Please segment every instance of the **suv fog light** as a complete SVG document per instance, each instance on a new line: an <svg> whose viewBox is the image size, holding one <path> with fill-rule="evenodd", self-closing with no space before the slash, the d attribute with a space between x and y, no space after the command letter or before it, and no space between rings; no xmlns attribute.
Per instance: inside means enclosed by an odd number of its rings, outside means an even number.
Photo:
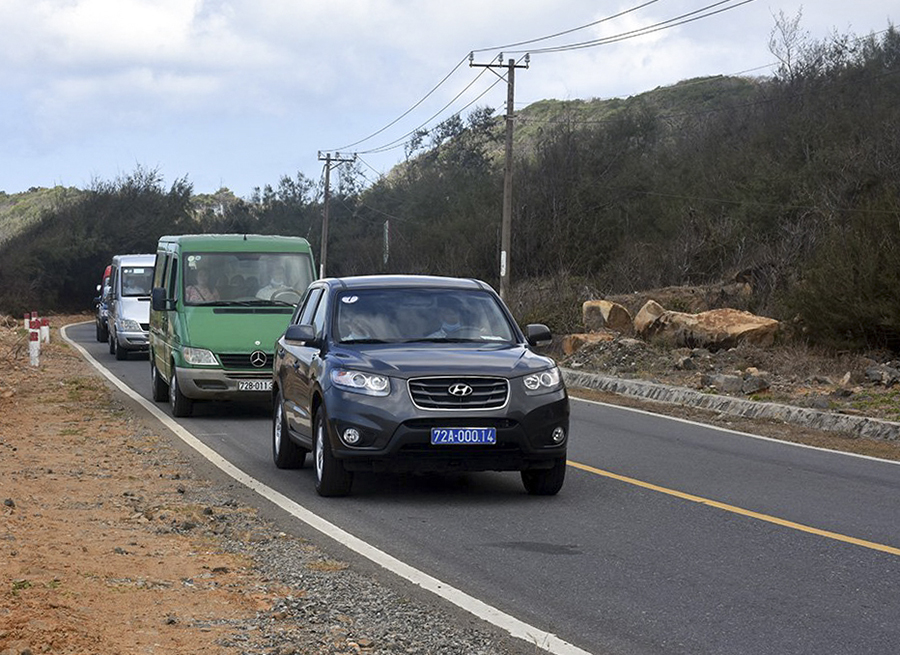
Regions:
<svg viewBox="0 0 900 655"><path fill-rule="evenodd" d="M558 427L553 430L552 435L552 439L554 443L560 443L564 441L565 437L565 431L562 427Z"/></svg>
<svg viewBox="0 0 900 655"><path fill-rule="evenodd" d="M358 430L354 428L348 428L343 431L342 439L346 444L350 445L354 445L360 442L361 436Z"/></svg>

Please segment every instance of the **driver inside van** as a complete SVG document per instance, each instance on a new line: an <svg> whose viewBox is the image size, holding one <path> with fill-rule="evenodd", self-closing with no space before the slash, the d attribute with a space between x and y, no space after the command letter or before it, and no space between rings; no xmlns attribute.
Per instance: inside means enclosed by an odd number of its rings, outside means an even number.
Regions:
<svg viewBox="0 0 900 655"><path fill-rule="evenodd" d="M259 289L256 295L258 298L268 300L272 298L274 294L288 288L286 281L285 270L284 265L278 265L273 268L272 275L269 284Z"/></svg>

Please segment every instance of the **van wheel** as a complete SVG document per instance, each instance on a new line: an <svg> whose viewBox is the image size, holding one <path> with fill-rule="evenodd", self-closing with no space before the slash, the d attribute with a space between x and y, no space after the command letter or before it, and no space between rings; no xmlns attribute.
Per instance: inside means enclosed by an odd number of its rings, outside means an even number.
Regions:
<svg viewBox="0 0 900 655"><path fill-rule="evenodd" d="M314 431L315 465L315 485L317 493L322 497L344 496L350 493L353 478L352 473L346 470L341 461L333 456L332 448L327 432L327 422L323 406L316 414Z"/></svg>
<svg viewBox="0 0 900 655"><path fill-rule="evenodd" d="M521 473L523 484L529 495L542 495L544 496L557 494L563 486L566 470L566 458L559 458L554 463L553 467L549 469L523 470Z"/></svg>
<svg viewBox="0 0 900 655"><path fill-rule="evenodd" d="M188 417L192 414L193 402L191 399L183 395L178 385L177 378L174 365L172 365L172 372L169 384L169 400L173 416L178 417Z"/></svg>
<svg viewBox="0 0 900 655"><path fill-rule="evenodd" d="M128 357L128 350L124 349L117 343L115 343L114 353L117 360L126 360Z"/></svg>
<svg viewBox="0 0 900 655"><path fill-rule="evenodd" d="M156 402L162 402L168 399L168 386L161 376L156 366L153 353L151 353L150 356L151 378L151 383L152 399Z"/></svg>
<svg viewBox="0 0 900 655"><path fill-rule="evenodd" d="M281 469L298 469L304 466L307 451L290 439L283 411L283 399L280 391L276 397L273 412L272 434L273 440L273 457L275 465Z"/></svg>
<svg viewBox="0 0 900 655"><path fill-rule="evenodd" d="M107 338L109 354L114 355L116 354L116 344L114 336L108 332L108 338Z"/></svg>

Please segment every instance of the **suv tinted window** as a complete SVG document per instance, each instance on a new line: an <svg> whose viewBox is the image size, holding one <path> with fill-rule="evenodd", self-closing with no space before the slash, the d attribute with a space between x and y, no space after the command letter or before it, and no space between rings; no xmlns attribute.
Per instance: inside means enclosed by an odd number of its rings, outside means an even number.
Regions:
<svg viewBox="0 0 900 655"><path fill-rule="evenodd" d="M304 325L311 324L316 309L323 292L323 288L315 288L310 290L301 309L300 309L298 317L297 324Z"/></svg>

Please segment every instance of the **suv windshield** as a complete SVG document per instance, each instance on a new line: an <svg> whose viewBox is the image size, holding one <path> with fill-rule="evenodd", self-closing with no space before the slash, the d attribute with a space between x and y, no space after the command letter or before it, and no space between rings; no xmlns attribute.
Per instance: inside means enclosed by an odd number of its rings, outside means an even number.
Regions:
<svg viewBox="0 0 900 655"><path fill-rule="evenodd" d="M152 284L153 272L153 267L141 267L125 266L121 268L122 282L122 296L149 296Z"/></svg>
<svg viewBox="0 0 900 655"><path fill-rule="evenodd" d="M479 291L429 289L380 289L341 292L337 297L335 338L344 343L473 342L511 343L515 341L515 334L504 312L491 294Z"/></svg>
<svg viewBox="0 0 900 655"><path fill-rule="evenodd" d="M187 305L210 304L296 304L312 280L313 273L310 257L305 253L186 253L185 260L183 297Z"/></svg>

